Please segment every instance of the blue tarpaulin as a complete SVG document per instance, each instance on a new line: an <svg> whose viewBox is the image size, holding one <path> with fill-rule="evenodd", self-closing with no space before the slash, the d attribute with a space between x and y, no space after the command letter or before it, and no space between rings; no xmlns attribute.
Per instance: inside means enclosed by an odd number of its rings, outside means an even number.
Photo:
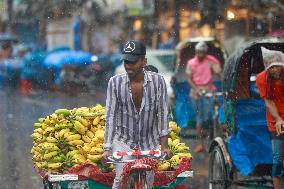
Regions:
<svg viewBox="0 0 284 189"><path fill-rule="evenodd" d="M185 82L179 82L174 85L175 89L176 100L174 109L175 115L175 120L180 127L183 128L187 127L189 122L194 122L195 120L195 114L192 107L191 99L189 95L190 89L190 87L187 81L183 81ZM221 91L221 82L219 81L215 81L214 84L216 87L218 92ZM223 97L221 96L217 98L221 106L223 103ZM221 120L224 116L224 111L219 111L219 116L221 116L222 117L218 119ZM213 112L213 106L212 108L212 114Z"/></svg>
<svg viewBox="0 0 284 189"><path fill-rule="evenodd" d="M37 83L38 85L46 87L48 84L48 73L46 69L43 65L43 62L46 55L46 53L39 50L36 50L31 53L24 58L24 66L21 73L21 78L23 79L27 79Z"/></svg>
<svg viewBox="0 0 284 189"><path fill-rule="evenodd" d="M63 51L62 51L51 53L46 57L44 61L44 65L49 68L60 68L65 65L69 64L76 65L87 65L91 63L91 60L92 54L87 52L81 51L74 51L70 50L70 51L65 50Z"/></svg>
<svg viewBox="0 0 284 189"><path fill-rule="evenodd" d="M187 82L185 81L186 82L182 82L178 83L175 85L176 99L174 110L175 114L175 119L177 123L181 128L185 128L190 120L194 120L195 115L192 108L191 103L191 101L189 95L190 88Z"/></svg>
<svg viewBox="0 0 284 189"><path fill-rule="evenodd" d="M248 176L254 169L256 165L261 164L272 164L272 153L270 137L269 131L268 131L265 113L266 109L263 100L259 99L251 99L249 100L239 100L235 102L236 126L237 130L231 137L228 142L228 147L229 153L232 159L233 163L243 176Z"/></svg>

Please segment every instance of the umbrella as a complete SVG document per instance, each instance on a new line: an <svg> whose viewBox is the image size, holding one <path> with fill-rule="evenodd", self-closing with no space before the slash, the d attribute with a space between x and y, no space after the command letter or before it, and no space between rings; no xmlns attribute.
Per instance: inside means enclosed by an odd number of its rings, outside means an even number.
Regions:
<svg viewBox="0 0 284 189"><path fill-rule="evenodd" d="M68 51L61 51L52 53L47 56L44 61L44 65L49 68L60 68L65 65L79 65L77 66L84 65L88 65L92 63L91 58L92 58L92 54L89 53L84 51L75 51L72 50Z"/></svg>

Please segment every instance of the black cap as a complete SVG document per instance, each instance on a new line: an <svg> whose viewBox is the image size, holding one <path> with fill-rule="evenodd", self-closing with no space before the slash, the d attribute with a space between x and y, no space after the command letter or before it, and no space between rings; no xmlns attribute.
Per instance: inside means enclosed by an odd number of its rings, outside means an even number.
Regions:
<svg viewBox="0 0 284 189"><path fill-rule="evenodd" d="M129 41L123 46L122 55L123 53L122 60L132 61L130 62L136 61L140 58L145 57L146 53L146 48L143 43L142 43L138 41Z"/></svg>

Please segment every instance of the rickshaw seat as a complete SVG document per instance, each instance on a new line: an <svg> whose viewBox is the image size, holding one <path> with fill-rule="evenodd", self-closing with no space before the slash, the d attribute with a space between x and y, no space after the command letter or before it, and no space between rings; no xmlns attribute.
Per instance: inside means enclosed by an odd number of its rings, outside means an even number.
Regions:
<svg viewBox="0 0 284 189"><path fill-rule="evenodd" d="M265 113L266 111L265 105L262 99L247 99L236 101L234 105L235 107L235 118L236 132L232 134L228 142L228 150L234 165L240 171L243 176L247 176L252 173L257 165L264 164L272 164L272 152L271 145L270 136L269 132L267 128L266 117Z"/></svg>

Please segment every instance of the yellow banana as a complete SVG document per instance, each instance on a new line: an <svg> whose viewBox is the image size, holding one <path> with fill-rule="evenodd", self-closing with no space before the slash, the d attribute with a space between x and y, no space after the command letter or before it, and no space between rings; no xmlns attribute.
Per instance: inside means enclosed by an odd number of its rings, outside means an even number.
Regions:
<svg viewBox="0 0 284 189"><path fill-rule="evenodd" d="M50 143L54 143L57 142L57 139L53 137L50 136L46 138L46 141Z"/></svg>
<svg viewBox="0 0 284 189"><path fill-rule="evenodd" d="M69 141L80 140L81 139L81 135L77 134L72 134L74 135L69 135L66 139Z"/></svg>
<svg viewBox="0 0 284 189"><path fill-rule="evenodd" d="M48 149L52 148L56 146L56 144L54 143L45 142L45 143L38 144L40 145L38 146L39 148Z"/></svg>
<svg viewBox="0 0 284 189"><path fill-rule="evenodd" d="M68 128L64 129L62 129L59 133L59 137L62 138L63 137L65 133L70 132L70 129Z"/></svg>
<svg viewBox="0 0 284 189"><path fill-rule="evenodd" d="M81 158L74 158L72 161L72 162L77 164L84 163L86 162L86 158L84 156Z"/></svg>
<svg viewBox="0 0 284 189"><path fill-rule="evenodd" d="M99 122L99 126L100 125L104 127L105 126L105 122L106 121L102 120Z"/></svg>
<svg viewBox="0 0 284 189"><path fill-rule="evenodd" d="M104 130L97 130L95 134L96 137L100 136L104 136Z"/></svg>
<svg viewBox="0 0 284 189"><path fill-rule="evenodd" d="M157 168L159 171L165 171L169 169L170 167L170 163L169 162L165 162L160 164L159 164Z"/></svg>
<svg viewBox="0 0 284 189"><path fill-rule="evenodd" d="M171 166L177 166L180 162L180 157L177 155L173 155L175 156L171 156L173 157L169 160L171 164Z"/></svg>
<svg viewBox="0 0 284 189"><path fill-rule="evenodd" d="M66 155L67 158L72 158L75 154L79 154L79 151L77 150L71 150L73 151L69 151Z"/></svg>
<svg viewBox="0 0 284 189"><path fill-rule="evenodd" d="M53 133L54 131L54 127L48 126L45 130L46 133Z"/></svg>
<svg viewBox="0 0 284 189"><path fill-rule="evenodd" d="M59 132L57 131L54 132L54 136L56 139L60 139Z"/></svg>
<svg viewBox="0 0 284 189"><path fill-rule="evenodd" d="M39 123L43 123L44 122L44 118L39 118L38 121Z"/></svg>
<svg viewBox="0 0 284 189"><path fill-rule="evenodd" d="M42 129L46 130L45 129L49 126L47 124L43 123L41 125Z"/></svg>
<svg viewBox="0 0 284 189"><path fill-rule="evenodd" d="M76 120L74 123L74 127L77 132L83 135L84 133L85 135L86 129L80 122Z"/></svg>
<svg viewBox="0 0 284 189"><path fill-rule="evenodd" d="M89 153L91 149L92 148L88 145L84 145L82 148L85 153Z"/></svg>
<svg viewBox="0 0 284 189"><path fill-rule="evenodd" d="M88 127L89 127L90 123L85 119L79 116L76 116L75 119L80 122L83 126Z"/></svg>
<svg viewBox="0 0 284 189"><path fill-rule="evenodd" d="M103 148L104 146L104 144L100 143L95 145L97 146L95 147L99 148Z"/></svg>
<svg viewBox="0 0 284 189"><path fill-rule="evenodd" d="M42 135L36 132L37 133L34 133L30 136L36 141L38 141L42 139L44 137Z"/></svg>
<svg viewBox="0 0 284 189"><path fill-rule="evenodd" d="M35 162L36 167L40 169L43 169L47 167L45 166L46 164L46 161L45 163L41 162Z"/></svg>
<svg viewBox="0 0 284 189"><path fill-rule="evenodd" d="M90 151L90 154L102 154L103 153L103 149L102 148L92 147Z"/></svg>
<svg viewBox="0 0 284 189"><path fill-rule="evenodd" d="M44 130L42 128L38 128L34 130L34 134L35 133L43 134Z"/></svg>
<svg viewBox="0 0 284 189"><path fill-rule="evenodd" d="M52 158L52 157L57 155L58 153L58 151L54 151L50 152L46 154L43 155L43 159L46 160L48 160Z"/></svg>
<svg viewBox="0 0 284 189"><path fill-rule="evenodd" d="M189 153L178 153L175 155L177 155L181 158L183 158L192 159L192 155Z"/></svg>
<svg viewBox="0 0 284 189"><path fill-rule="evenodd" d="M174 134L173 130L170 134L170 138L173 140L177 139L178 138L176 134L175 132Z"/></svg>
<svg viewBox="0 0 284 189"><path fill-rule="evenodd" d="M173 140L173 144L172 142L173 146L176 146L179 142L180 144L180 140L178 139Z"/></svg>
<svg viewBox="0 0 284 189"><path fill-rule="evenodd" d="M34 126L35 128L39 128L43 125L40 123L34 123Z"/></svg>
<svg viewBox="0 0 284 189"><path fill-rule="evenodd" d="M69 144L74 146L79 145L83 145L84 143L84 141L80 140L75 140L67 142L69 143Z"/></svg>
<svg viewBox="0 0 284 189"><path fill-rule="evenodd" d="M105 114L100 117L101 120L105 120L106 119L106 115Z"/></svg>
<svg viewBox="0 0 284 189"><path fill-rule="evenodd" d="M177 147L177 148L176 152L183 153L189 152L189 147L185 146L181 146Z"/></svg>
<svg viewBox="0 0 284 189"><path fill-rule="evenodd" d="M82 138L83 141L87 143L90 143L92 141L87 135L83 135Z"/></svg>
<svg viewBox="0 0 284 189"><path fill-rule="evenodd" d="M95 126L99 124L100 120L100 117L98 115L93 121L93 125Z"/></svg>
<svg viewBox="0 0 284 189"><path fill-rule="evenodd" d="M89 159L92 161L96 162L101 159L101 155L94 155L88 154L87 157Z"/></svg>
<svg viewBox="0 0 284 189"><path fill-rule="evenodd" d="M91 132L95 133L97 130L97 128L96 127L92 127L90 128Z"/></svg>
<svg viewBox="0 0 284 189"><path fill-rule="evenodd" d="M92 131L88 131L86 132L87 136L91 139L94 138L95 135L94 135Z"/></svg>
<svg viewBox="0 0 284 189"><path fill-rule="evenodd" d="M48 163L47 167L48 165L48 169L56 170L56 169L60 168L63 164L64 163Z"/></svg>
<svg viewBox="0 0 284 189"><path fill-rule="evenodd" d="M74 133L71 132L68 132L64 133L63 137L67 139L67 137L68 137Z"/></svg>
<svg viewBox="0 0 284 189"><path fill-rule="evenodd" d="M76 153L75 155L74 153L73 157L72 155L73 159L77 159L75 158L80 159L85 159L86 160L85 156L84 156L81 154Z"/></svg>

